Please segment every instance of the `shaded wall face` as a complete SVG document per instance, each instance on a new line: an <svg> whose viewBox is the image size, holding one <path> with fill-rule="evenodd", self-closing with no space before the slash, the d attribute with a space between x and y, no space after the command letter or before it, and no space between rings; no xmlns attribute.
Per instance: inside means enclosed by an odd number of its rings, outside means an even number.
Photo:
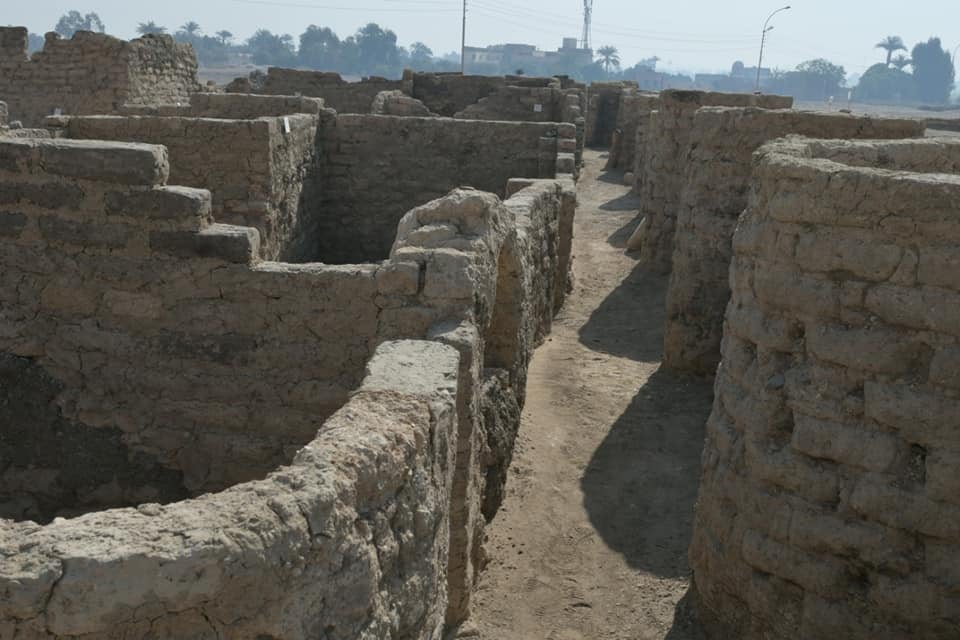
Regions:
<svg viewBox="0 0 960 640"><path fill-rule="evenodd" d="M960 350L960 281L957 274L960 188L953 177L877 171L879 158L885 169L928 165L897 162L898 157L960 158L960 145L926 141L812 143L788 140L765 147L755 169L749 205L737 227L731 271L732 299L727 311L723 355L703 459L704 466L690 558L697 592L706 617L724 637L851 638L904 637L951 638L960 633L960 615L955 607L960 536L957 474ZM867 169L822 162L822 147L859 156Z"/></svg>
<svg viewBox="0 0 960 640"><path fill-rule="evenodd" d="M764 143L789 135L839 139L895 139L923 136L923 124L909 120L862 118L838 114L820 114L796 111L710 107L697 110L690 138L695 141L688 159L674 242L671 278L668 292L664 352L666 365L672 369L712 375L719 363L724 311L730 297L728 272L733 254L732 240L738 217L747 205L753 153Z"/></svg>
<svg viewBox="0 0 960 640"><path fill-rule="evenodd" d="M128 42L102 34L79 32L70 40L48 37L44 48L30 59L26 58L26 35L19 39L19 29L4 29L0 43L0 95L9 104L11 119L21 121L27 126L40 126L44 118L59 109L63 114L113 114L126 104L152 104L188 102L190 93L198 88L196 77L197 64L190 46L175 43L169 36L152 36Z"/></svg>
<svg viewBox="0 0 960 640"><path fill-rule="evenodd" d="M384 260L396 238L397 225L406 212L418 205L442 196L458 186L469 186L503 196L509 179L515 177L553 177L556 169L558 135L576 136L572 125L475 121L432 118L403 118L382 116L340 115L334 121L326 121L321 137L326 169L321 218L318 226L319 260L332 263Z"/></svg>

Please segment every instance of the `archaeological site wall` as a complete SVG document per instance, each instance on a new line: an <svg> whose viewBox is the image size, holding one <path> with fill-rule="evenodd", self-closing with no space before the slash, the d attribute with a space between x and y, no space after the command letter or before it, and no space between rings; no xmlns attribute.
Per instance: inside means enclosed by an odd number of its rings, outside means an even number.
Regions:
<svg viewBox="0 0 960 640"><path fill-rule="evenodd" d="M326 150L322 214L319 224L319 258L323 261L340 263L351 260L380 260L387 256L393 243L396 226L404 213L417 204L439 197L454 187L467 185L503 196L510 178L552 178L558 173L574 174L575 125L550 123L473 121L442 118L408 118L345 114L323 123L321 147Z"/></svg>
<svg viewBox="0 0 960 640"><path fill-rule="evenodd" d="M691 138L694 118L698 108L709 106L754 107L769 109L790 109L794 100L788 97L746 94L730 94L682 90L668 90L660 93L660 104L652 114L643 135L643 164L641 184L641 214L643 218L640 257L646 268L664 274L670 273L677 213L680 203L691 145L697 142Z"/></svg>
<svg viewBox="0 0 960 640"><path fill-rule="evenodd" d="M192 47L175 42L169 35L151 35L128 42L103 34L80 31L69 41L53 33L47 35L44 48L30 59L27 54L28 33L24 27L0 27L0 98L8 104L11 120L21 121L26 127L41 126L44 118L59 109L67 115L114 114L124 105L169 104L188 101L189 94L200 89L196 78L197 66Z"/></svg>
<svg viewBox="0 0 960 640"><path fill-rule="evenodd" d="M628 172L634 172L638 156L638 141L642 142L643 137L639 130L641 126L645 126L649 120L650 113L659 106L659 93L643 92L630 89L625 89L621 94L617 115L616 127L610 149L607 169L621 169Z"/></svg>
<svg viewBox="0 0 960 640"><path fill-rule="evenodd" d="M663 361L671 370L713 375L719 362L724 313L730 298L729 269L733 253L732 240L738 217L747 205L753 153L766 142L791 134L830 139L889 139L923 137L924 123L910 120L857 117L848 115L751 108L706 107L696 111L689 139L696 141L687 157L684 182L677 219L667 303Z"/></svg>
<svg viewBox="0 0 960 640"><path fill-rule="evenodd" d="M213 215L216 222L257 228L259 232L261 258L305 263L315 257L316 225L321 188L321 171L316 143L319 119L317 115L292 114L282 117L263 117L245 120L199 117L111 116L87 116L50 118L47 123L58 136L74 139L107 140L161 144L167 148L170 160L170 181L176 184L210 190L213 197Z"/></svg>
<svg viewBox="0 0 960 640"><path fill-rule="evenodd" d="M512 184L510 199L463 188L409 212L395 228L395 244L385 262L340 266L262 261L257 229L214 223L209 191L168 186L168 153L164 147L116 142L5 139L0 144L0 317L1 465L0 595L0 629L23 638L84 635L115 639L152 633L172 637L209 629L210 637L432 638L465 618L482 556L483 526L499 506L517 427L530 354L548 330L568 284L569 238L576 198L572 174Z"/></svg>
<svg viewBox="0 0 960 640"><path fill-rule="evenodd" d="M238 85L237 90L241 93L253 93L269 95L302 96L321 98L325 101L326 106L340 113L370 113L372 105L379 92L399 90L411 94L411 83L408 77L398 81L375 77L365 78L355 83L348 82L336 73L269 67L263 86L245 88Z"/></svg>
<svg viewBox="0 0 960 640"><path fill-rule="evenodd" d="M960 253L960 144L953 140L842 142L791 139L766 145L756 158L749 204L736 231L731 276L732 290L713 412L709 420L691 556L697 602L714 636L720 638L956 638L960 632L960 519L957 417L960 413Z"/></svg>

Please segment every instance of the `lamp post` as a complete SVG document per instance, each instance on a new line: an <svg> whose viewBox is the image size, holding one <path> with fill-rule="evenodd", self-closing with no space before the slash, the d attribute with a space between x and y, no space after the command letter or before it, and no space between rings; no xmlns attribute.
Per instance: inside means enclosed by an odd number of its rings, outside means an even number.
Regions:
<svg viewBox="0 0 960 640"><path fill-rule="evenodd" d="M765 22L763 27L759 59L757 69L757 75L755 91L760 94L760 84L762 64L765 41L766 36L769 31L773 30L774 26L769 26L770 22L775 15L783 11L791 9L790 4L772 12Z"/></svg>

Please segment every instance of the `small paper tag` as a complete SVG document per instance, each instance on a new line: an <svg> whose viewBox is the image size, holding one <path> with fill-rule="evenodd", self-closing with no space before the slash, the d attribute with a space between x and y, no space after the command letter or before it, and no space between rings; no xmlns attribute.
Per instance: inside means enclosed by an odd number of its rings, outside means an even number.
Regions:
<svg viewBox="0 0 960 640"><path fill-rule="evenodd" d="M53 115L58 117L61 116L62 116L62 109L60 108L55 108L53 114Z"/></svg>
<svg viewBox="0 0 960 640"><path fill-rule="evenodd" d="M541 104L535 104L534 107L534 112L539 113L543 112L543 105Z"/></svg>
<svg viewBox="0 0 960 640"><path fill-rule="evenodd" d="M284 133L289 134L291 131L291 127L290 122L288 117L284 117L283 120Z"/></svg>

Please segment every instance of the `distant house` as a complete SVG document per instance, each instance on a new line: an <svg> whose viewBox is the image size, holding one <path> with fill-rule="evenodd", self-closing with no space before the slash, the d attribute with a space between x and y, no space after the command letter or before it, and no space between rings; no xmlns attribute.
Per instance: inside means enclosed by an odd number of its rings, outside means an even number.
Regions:
<svg viewBox="0 0 960 640"><path fill-rule="evenodd" d="M484 47L465 47L465 60L467 71L475 73L510 74L522 69L527 75L547 74L576 71L593 63L594 57L592 49L579 48L576 38L564 38L562 47L554 51L539 51L534 45L520 44L501 44Z"/></svg>

